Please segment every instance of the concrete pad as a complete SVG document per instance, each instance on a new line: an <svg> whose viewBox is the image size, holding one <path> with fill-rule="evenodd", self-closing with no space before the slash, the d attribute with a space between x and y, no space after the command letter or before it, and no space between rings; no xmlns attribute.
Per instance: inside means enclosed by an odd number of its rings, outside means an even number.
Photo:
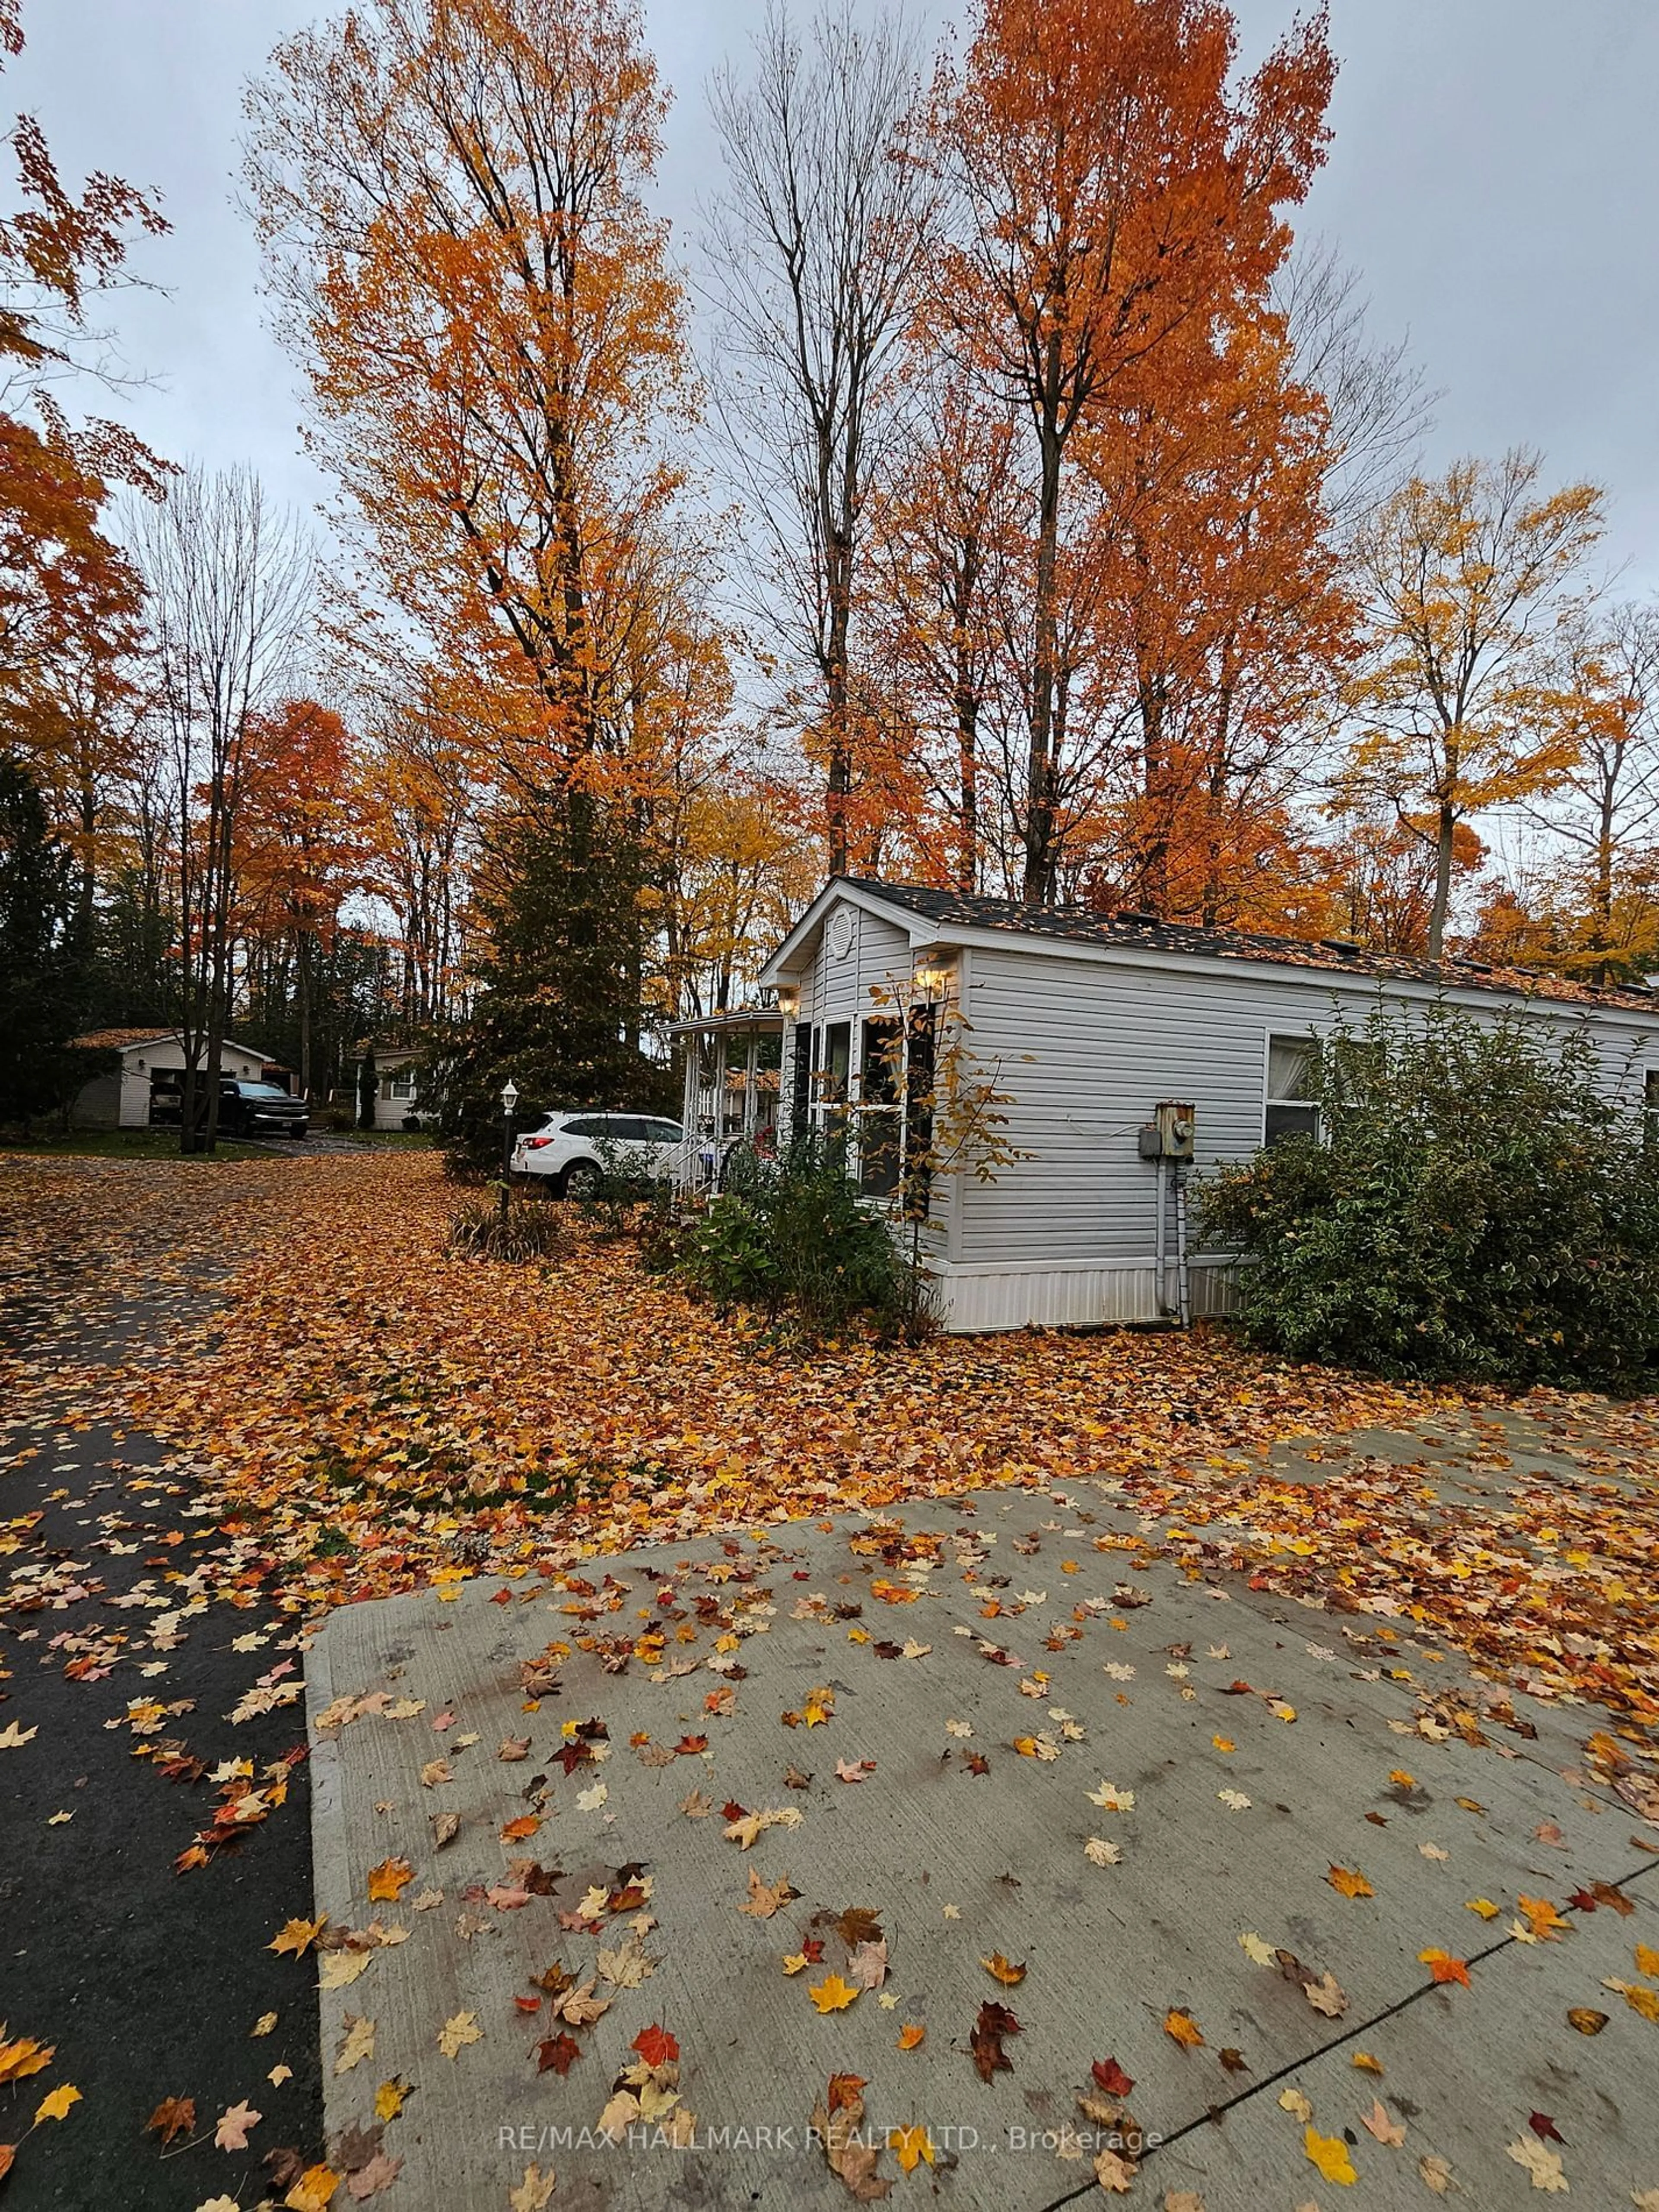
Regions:
<svg viewBox="0 0 1659 2212"><path fill-rule="evenodd" d="M1628 2210L1636 2192L1659 2189L1659 2028L1602 1985L1605 1978L1637 1982L1634 1946L1659 1947L1659 1869L1650 1862L1627 1882L1628 1917L1607 1909L1574 1917L1571 1933L1549 1943L1510 1944L1475 1970L1470 1988L1442 1987L1303 2066L1212 2124L1207 2121L1152 2153L1142 2172L1152 2191L1198 2191L1210 2211L1348 2200L1382 2212L1418 2212L1435 2200L1419 2168L1425 2154L1450 2168L1447 2202L1500 2212L1565 2193L1571 2203ZM1328 2139L1346 2136L1357 2183L1328 2186L1305 2154L1306 2125ZM1574 2030L1566 2015L1576 2008L1606 2014L1607 2026L1592 2038ZM1363 2124L1380 2100L1388 2126L1405 2128L1401 2143L1385 2142ZM1513 2144L1545 2160L1540 2183L1509 2151ZM1278 2101L1287 2091L1311 2106L1310 2124ZM1547 2160L1559 2159L1565 2191L1553 2187ZM1354 2066L1357 2051L1376 2061L1380 2074ZM1534 2129L1533 2114L1553 2124L1555 2136Z"/></svg>
<svg viewBox="0 0 1659 2212"><path fill-rule="evenodd" d="M787 1527L587 1562L574 1589L486 1580L342 1610L308 1655L318 1906L337 1929L384 1928L359 1978L321 1996L328 2067L352 2016L376 2021L373 2056L327 2079L330 2133L371 2124L376 2085L396 2075L416 2085L382 2143L404 2165L390 2206L501 2205L530 2163L559 2173L557 2200L629 2209L848 2202L806 2130L833 2074L863 2076L869 2130L926 2128L940 2194L994 2212L1049 2204L1079 2172L1054 2156L1094 2061L1113 2058L1135 2080L1134 2117L1165 2138L1425 1990L1424 1948L1474 1960L1504 1938L1522 1897L1565 1900L1640 1863L1628 1808L1557 1773L1536 1742L1489 1729L1473 1744L1435 1720L1420 1678L1442 1672L1416 1654L1397 1680L1376 1662L1372 1628L1137 1559L1133 1511L1085 1489L924 1501L881 1518ZM678 2093L698 2124L693 2147L594 2142L599 2116L641 2030L655 2024L679 2042ZM535 2046L560 2032L529 1978L556 1961L585 1981L634 1922L652 1968L635 1987L598 1980L609 2003L564 2075L536 2070ZM851 1964L836 1916L872 1913L889 1948L885 1984L821 2016L809 1990ZM1340 2014L1316 2010L1295 1978L1246 1954L1247 1933L1340 1984ZM969 2044L987 2000L1014 2013L1006 2070L981 2081ZM725 1833L726 1802L791 1815L744 1850ZM556 1759L563 1729L596 1719L608 1733L568 1777ZM400 1856L412 1870L398 1903L369 1903L368 1869ZM750 1873L800 1893L766 1919L744 1913ZM651 1893L580 1920L584 1893L623 1889L638 1867ZM522 1668L578 1638L532 1710ZM1476 2105L1495 2094L1485 2056L1469 2050L1456 2088ZM448 2058L437 2047L443 2022L471 2012L482 2035ZM526 1857L555 1874L517 1884L549 1891L514 1905L510 1869ZM1193 2020L1203 2044L1183 2050L1165 2029L1172 2008ZM1004 1987L980 1963L999 1952L1026 1974ZM824 1959L791 1977L782 1964L812 1939ZM380 1692L383 1708L344 1719L343 1701ZM500 1830L534 1810L543 1825L515 1843ZM1330 1869L1359 1875L1371 1894L1340 1894ZM463 1825L440 1849L431 1821L450 1811ZM678 1809L695 1789L715 1808L699 1820ZM503 1762L497 1746L528 1736L529 1756ZM1593 2085L1598 2050L1588 2042L1576 2061ZM920 2048L896 2047L906 2023L926 2027ZM1301 2186L1299 2138L1281 2173Z"/></svg>

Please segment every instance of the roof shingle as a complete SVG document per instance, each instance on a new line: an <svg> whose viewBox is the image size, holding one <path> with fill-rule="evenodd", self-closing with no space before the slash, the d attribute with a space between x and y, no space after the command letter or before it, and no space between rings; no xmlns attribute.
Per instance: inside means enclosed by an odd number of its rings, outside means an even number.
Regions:
<svg viewBox="0 0 1659 2212"><path fill-rule="evenodd" d="M1451 989L1483 990L1659 1013L1659 994L1638 985L1596 987L1541 971L1501 967L1453 957L1442 960L1370 951L1337 939L1310 941L1245 931L1202 928L1138 913L1099 914L1079 905L1047 907L934 887L846 876L840 880L938 925L1215 958L1295 966Z"/></svg>

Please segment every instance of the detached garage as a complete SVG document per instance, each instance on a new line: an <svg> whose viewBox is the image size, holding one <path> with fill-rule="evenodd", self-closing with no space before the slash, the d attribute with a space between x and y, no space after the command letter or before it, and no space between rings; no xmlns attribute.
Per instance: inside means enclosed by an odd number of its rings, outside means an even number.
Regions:
<svg viewBox="0 0 1659 2212"><path fill-rule="evenodd" d="M92 1032L72 1040L76 1048L117 1054L120 1064L115 1072L92 1079L78 1092L70 1112L73 1127L88 1129L132 1128L178 1122L185 1056L183 1039L177 1031L115 1028ZM222 1048L222 1073L234 1079L283 1081L286 1073L268 1060L261 1052L226 1039Z"/></svg>
<svg viewBox="0 0 1659 2212"><path fill-rule="evenodd" d="M1659 1114L1659 994L1638 986L1604 989L1454 958L1438 962L1368 953L1340 940L1314 943L1171 925L1144 914L1048 908L931 888L847 878L831 880L763 971L784 1016L782 1121L793 1130L833 1125L848 1130L854 1167L872 1203L896 1207L918 1121L903 1097L928 1085L937 1038L949 1022L973 1068L1000 1093L1010 1162L983 1182L967 1171L937 1175L925 1195L921 1241L953 1331L1153 1321L1180 1309L1180 1193L1188 1171L1245 1158L1279 1135L1316 1127L1316 1109L1301 1091L1310 1040L1342 1015L1359 1023L1381 1003L1395 1013L1442 1004L1491 1018L1505 1012L1589 1029L1611 1085L1632 1109ZM1231 1302L1231 1265L1224 1258L1194 1255L1184 1277L1192 1312L1221 1312Z"/></svg>

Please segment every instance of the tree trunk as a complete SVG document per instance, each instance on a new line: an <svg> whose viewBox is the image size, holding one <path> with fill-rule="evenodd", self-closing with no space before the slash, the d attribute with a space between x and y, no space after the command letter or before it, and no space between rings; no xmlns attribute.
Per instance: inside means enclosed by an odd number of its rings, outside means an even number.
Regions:
<svg viewBox="0 0 1659 2212"><path fill-rule="evenodd" d="M1443 804L1439 810L1436 854L1434 895L1428 933L1428 956L1435 960L1442 957L1445 927L1449 908L1456 816L1451 805Z"/></svg>
<svg viewBox="0 0 1659 2212"><path fill-rule="evenodd" d="M1052 898L1057 856L1054 850L1057 817L1053 739L1057 634L1056 583L1061 441L1053 407L1048 407L1039 423L1041 478L1030 738L1024 844L1025 855L1024 895L1028 902L1042 904ZM1058 375L1057 340L1049 340L1051 378Z"/></svg>

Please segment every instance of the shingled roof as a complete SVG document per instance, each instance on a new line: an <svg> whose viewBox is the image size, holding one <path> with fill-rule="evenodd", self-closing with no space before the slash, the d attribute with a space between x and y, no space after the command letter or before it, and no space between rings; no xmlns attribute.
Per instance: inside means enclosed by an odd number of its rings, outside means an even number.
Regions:
<svg viewBox="0 0 1659 2212"><path fill-rule="evenodd" d="M1638 985L1596 987L1552 974L1455 957L1439 960L1371 951L1342 939L1303 940L1252 932L1206 928L1167 921L1149 914L1123 911L1104 915L1079 905L1048 907L938 888L847 876L837 880L944 928L965 928L1211 958L1300 967L1448 989L1480 990L1659 1013L1659 994Z"/></svg>

